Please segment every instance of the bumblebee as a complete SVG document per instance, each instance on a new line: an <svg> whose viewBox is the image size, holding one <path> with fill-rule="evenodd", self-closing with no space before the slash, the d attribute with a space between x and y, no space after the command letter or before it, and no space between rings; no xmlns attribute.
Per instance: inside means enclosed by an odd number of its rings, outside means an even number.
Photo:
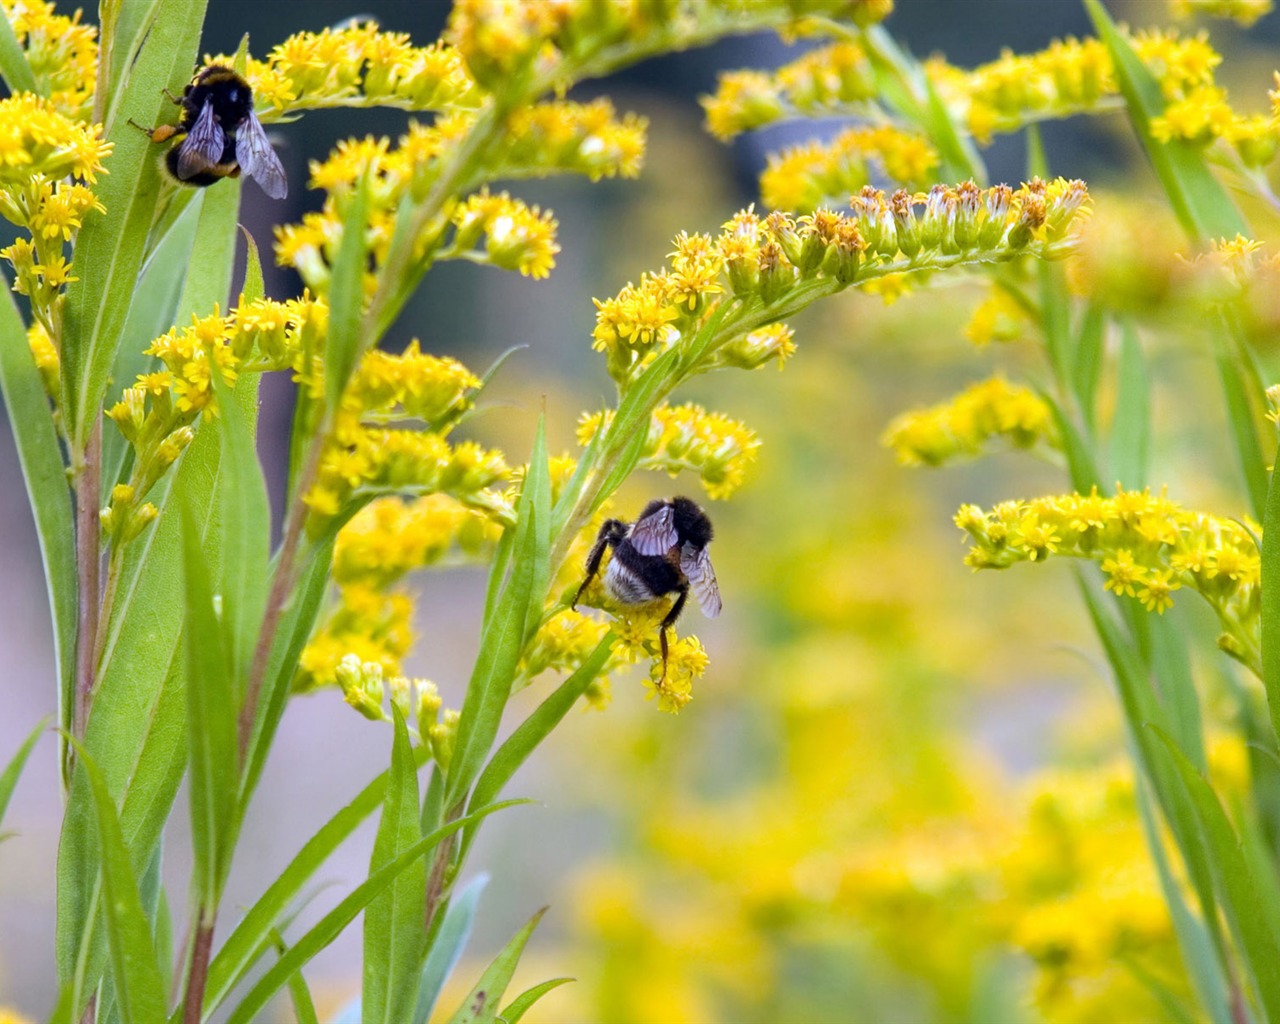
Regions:
<svg viewBox="0 0 1280 1024"><path fill-rule="evenodd" d="M611 598L624 605L644 605L672 593L678 595L659 627L664 680L669 652L667 632L680 617L691 590L704 614L713 619L721 612L722 603L718 585L707 548L713 538L713 527L704 510L685 496L651 501L632 525L614 518L604 521L586 563L586 576L571 605L573 609L599 571L606 548L613 553L602 581Z"/></svg>
<svg viewBox="0 0 1280 1024"><path fill-rule="evenodd" d="M266 194L276 200L287 195L287 183L284 170L253 110L252 90L247 81L229 67L212 65L200 70L179 98L169 97L182 108L179 125L164 125L148 129L131 121L157 143L177 140L165 155L165 168L179 183L207 188L223 178L243 175L255 179Z"/></svg>

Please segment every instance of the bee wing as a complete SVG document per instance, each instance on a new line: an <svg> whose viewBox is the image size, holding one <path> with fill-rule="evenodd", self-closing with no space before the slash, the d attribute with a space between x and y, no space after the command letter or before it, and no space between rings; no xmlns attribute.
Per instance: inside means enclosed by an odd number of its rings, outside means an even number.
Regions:
<svg viewBox="0 0 1280 1024"><path fill-rule="evenodd" d="M632 527L628 537L632 545L640 554L648 556L663 556L679 543L679 539L673 522L674 510L671 505L665 505L657 511L641 518Z"/></svg>
<svg viewBox="0 0 1280 1024"><path fill-rule="evenodd" d="M212 104L206 103L184 139L179 144L177 167L177 177L182 180L188 180L221 162L225 144L225 134L215 118Z"/></svg>
<svg viewBox="0 0 1280 1024"><path fill-rule="evenodd" d="M287 194L287 181L283 167L270 143L260 122L251 110L236 132L236 159L242 171L246 176L254 178L268 196L274 199L283 199Z"/></svg>
<svg viewBox="0 0 1280 1024"><path fill-rule="evenodd" d="M707 549L695 547L686 542L681 549L680 564L681 570L689 581L692 590L703 613L710 618L717 617L722 609L722 602L715 573Z"/></svg>

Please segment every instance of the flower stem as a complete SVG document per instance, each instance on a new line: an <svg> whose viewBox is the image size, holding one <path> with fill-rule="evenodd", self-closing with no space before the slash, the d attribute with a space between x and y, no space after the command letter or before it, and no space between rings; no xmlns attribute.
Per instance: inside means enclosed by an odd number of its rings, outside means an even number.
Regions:
<svg viewBox="0 0 1280 1024"><path fill-rule="evenodd" d="M95 680L95 655L100 618L100 537L99 511L102 439L101 420L99 416L89 435L75 481L76 515L76 548L78 591L78 615L74 707L72 715L72 735L78 739L84 739Z"/></svg>

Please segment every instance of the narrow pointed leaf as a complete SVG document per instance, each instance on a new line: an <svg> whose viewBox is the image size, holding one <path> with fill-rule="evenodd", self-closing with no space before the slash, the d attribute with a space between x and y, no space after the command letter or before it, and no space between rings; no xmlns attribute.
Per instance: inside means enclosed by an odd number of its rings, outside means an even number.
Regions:
<svg viewBox="0 0 1280 1024"><path fill-rule="evenodd" d="M213 378L219 409L217 425L222 434L223 468L218 495L220 503L222 570L219 591L222 596L222 619L228 634L232 676L237 682L236 692L241 695L264 614L270 573L270 513L266 484L258 458L252 427L226 384L215 374ZM205 430L215 425L207 422Z"/></svg>
<svg viewBox="0 0 1280 1024"><path fill-rule="evenodd" d="M1110 53L1119 85L1135 130L1182 226L1192 239L1199 241L1220 237L1232 238L1238 233L1249 235L1248 229L1226 192L1205 163L1200 148L1179 139L1162 144L1151 134L1150 121L1164 113L1165 102L1159 83L1137 56L1129 43L1119 31L1099 0L1084 0L1085 6L1098 34Z"/></svg>
<svg viewBox="0 0 1280 1024"><path fill-rule="evenodd" d="M400 1024L408 1019L416 1005L423 949L426 908L426 861L419 858L365 909L364 920L363 1024ZM382 815L370 863L370 876L421 839L416 763L406 725L398 708L393 705L394 733L391 770Z"/></svg>
<svg viewBox="0 0 1280 1024"><path fill-rule="evenodd" d="M450 1019L449 1024L497 1024L499 1005L529 938L546 911L544 907L536 913L524 927L517 932L486 970L459 1009Z"/></svg>
<svg viewBox="0 0 1280 1024"><path fill-rule="evenodd" d="M1150 446L1150 407L1148 375L1140 344L1133 326L1127 322L1122 325L1115 416L1112 426L1111 449L1111 472L1126 489L1135 490L1145 486Z"/></svg>
<svg viewBox="0 0 1280 1024"><path fill-rule="evenodd" d="M478 779L470 799L471 807L484 806L497 798L518 769L568 713L599 674L608 659L615 636L609 632L576 671L572 674L508 737L491 758ZM464 834L463 846L464 852L474 836L474 830L468 829Z"/></svg>
<svg viewBox="0 0 1280 1024"><path fill-rule="evenodd" d="M1222 963L1216 954L1212 938L1202 923L1190 910L1184 897L1182 883L1175 877L1165 850L1165 842L1157 824L1149 793L1149 787L1139 780L1136 793L1142 826L1148 849L1155 863L1162 893L1166 901L1178 940L1181 954L1193 988L1202 1006L1206 1009L1213 1024L1233 1024L1233 1017L1227 995L1228 986Z"/></svg>
<svg viewBox="0 0 1280 1024"><path fill-rule="evenodd" d="M445 807L450 808L461 799L479 772L497 734L526 636L527 625L540 610L544 594L534 588L545 587L549 571L547 551L549 541L548 522L538 523L539 511L549 521L549 484L543 424L541 420L517 510L518 520L512 552L513 572L491 619L482 632L480 652L467 688L447 780Z"/></svg>
<svg viewBox="0 0 1280 1024"><path fill-rule="evenodd" d="M1274 468L1270 474L1263 521L1261 556L1261 634L1263 679L1274 737L1280 742L1280 485Z"/></svg>
<svg viewBox="0 0 1280 1024"><path fill-rule="evenodd" d="M328 339L324 356L326 404L329 418L335 414L344 388L356 362L360 349L361 320L364 302L364 279L367 255L366 226L368 218L369 184L367 176L362 176L355 189L343 225L343 230L333 268L329 295L330 313Z"/></svg>
<svg viewBox="0 0 1280 1024"><path fill-rule="evenodd" d="M59 684L59 725L68 731L73 698L77 599L76 594L77 578L70 492L49 402L27 340L27 332L6 281L0 275L0 287L6 294L0 298L0 391L14 438L35 524L48 592Z"/></svg>
<svg viewBox="0 0 1280 1024"><path fill-rule="evenodd" d="M0 74L11 95L23 92L38 93L37 85L25 52L15 36L8 12L0 12Z"/></svg>
<svg viewBox="0 0 1280 1024"><path fill-rule="evenodd" d="M1100 305L1091 303L1084 311L1077 337L1072 375L1072 385L1086 429L1092 433L1096 426L1096 398L1104 359L1107 321L1105 313Z"/></svg>
<svg viewBox="0 0 1280 1024"><path fill-rule="evenodd" d="M155 951L152 935L140 898L136 875L120 827L118 815L102 774L85 749L77 743L77 761L88 777L92 792L101 858L104 895L103 908L117 999L124 1024L154 1024L166 1018L165 982Z"/></svg>
<svg viewBox="0 0 1280 1024"><path fill-rule="evenodd" d="M1235 357L1225 339L1218 343L1216 360L1227 406L1228 420L1236 454L1255 516L1264 514L1268 485L1268 463L1263 451L1253 403L1260 395L1249 386L1247 375Z"/></svg>
<svg viewBox="0 0 1280 1024"><path fill-rule="evenodd" d="M572 983L575 979L568 977L560 977L543 982L528 989L511 1002L501 1013L499 1019L505 1024L517 1024L534 1004L551 991L565 984Z"/></svg>
<svg viewBox="0 0 1280 1024"><path fill-rule="evenodd" d="M358 886L318 923L298 940L253 986L227 1019L227 1024L250 1024L266 1004L294 973L334 940L356 916L380 893L390 886L401 873L435 847L444 839L471 821L520 802L508 801L461 818L431 833L380 869Z"/></svg>
<svg viewBox="0 0 1280 1024"><path fill-rule="evenodd" d="M1238 943L1267 1020L1280 1022L1280 944L1259 907L1259 892L1240 847L1240 841L1208 782L1178 748L1171 736L1156 725L1152 730L1190 796L1209 850L1213 873L1222 908Z"/></svg>
<svg viewBox="0 0 1280 1024"><path fill-rule="evenodd" d="M186 603L187 610L188 726L192 839L195 862L194 876L201 906L216 906L226 876L237 799L236 700L230 658L230 638L214 607L212 585L204 560L199 531L189 508L183 503Z"/></svg>
<svg viewBox="0 0 1280 1024"><path fill-rule="evenodd" d="M120 0L110 48L112 56L108 77L108 107L105 120L108 125L112 123L122 97L123 87L128 81L139 51L159 12L162 0Z"/></svg>
<svg viewBox="0 0 1280 1024"><path fill-rule="evenodd" d="M252 235L242 225L240 229L246 242L246 263L245 276L240 298L240 305L246 305L261 300L265 295L265 287L259 249Z"/></svg>
<svg viewBox="0 0 1280 1024"><path fill-rule="evenodd" d="M0 774L0 822L2 822L8 805L21 773L32 750L43 732L50 724L47 716L36 725Z"/></svg>
<svg viewBox="0 0 1280 1024"><path fill-rule="evenodd" d="M452 897L433 942L423 970L416 1012L413 1018L416 1024L426 1024L435 1006L441 991L459 961L471 933L480 897L488 882L489 876L481 873Z"/></svg>
<svg viewBox="0 0 1280 1024"><path fill-rule="evenodd" d="M383 803L391 774L389 770L379 775L311 837L285 869L250 908L223 944L211 963L206 990L206 1011L216 1010L269 946L271 931L289 906L336 848ZM415 770L428 758L428 751L420 748L414 751Z"/></svg>
<svg viewBox="0 0 1280 1024"><path fill-rule="evenodd" d="M319 1018L311 994L300 968L289 979L287 984L297 1024L319 1024ZM276 931L273 935L276 950L281 955L287 954L288 946Z"/></svg>

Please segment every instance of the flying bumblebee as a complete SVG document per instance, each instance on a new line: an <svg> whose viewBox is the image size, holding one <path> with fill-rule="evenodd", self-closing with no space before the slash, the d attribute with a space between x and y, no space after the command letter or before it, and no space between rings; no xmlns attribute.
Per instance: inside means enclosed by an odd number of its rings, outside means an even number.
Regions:
<svg viewBox="0 0 1280 1024"><path fill-rule="evenodd" d="M182 108L179 125L164 125L148 129L131 121L157 143L177 140L165 155L165 168L179 183L206 188L225 177L243 176L255 179L266 194L273 199L283 199L287 193L287 183L284 170L253 110L252 90L247 81L229 67L210 65L200 70L179 98L169 97Z"/></svg>
<svg viewBox="0 0 1280 1024"><path fill-rule="evenodd" d="M668 662L668 630L680 617L691 589L704 615L714 618L721 612L722 604L718 585L707 548L713 537L713 528L705 512L689 498L651 501L632 525L614 518L604 521L586 563L587 574L570 607L574 607L599 571L606 548L613 552L602 582L612 598L623 605L645 605L674 592L678 595L659 627L664 680Z"/></svg>

